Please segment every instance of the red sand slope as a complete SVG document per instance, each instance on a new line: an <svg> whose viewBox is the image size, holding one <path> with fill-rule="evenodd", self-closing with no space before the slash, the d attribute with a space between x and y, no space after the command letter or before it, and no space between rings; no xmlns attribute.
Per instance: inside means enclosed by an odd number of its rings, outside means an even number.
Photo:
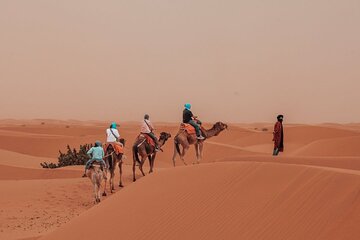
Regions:
<svg viewBox="0 0 360 240"><path fill-rule="evenodd" d="M47 162L57 162L57 159L53 158L49 158L30 156L31 155L20 154L15 152L3 150L0 149L0 164L3 165L13 166L18 167L22 167L39 169L40 167L40 163Z"/></svg>
<svg viewBox="0 0 360 240"><path fill-rule="evenodd" d="M83 171L79 170L67 170L63 168L59 169L33 169L17 167L8 166L4 165L0 165L0 167L2 174L0 174L0 180L21 180L44 179L50 179L73 178L77 178L81 177Z"/></svg>
<svg viewBox="0 0 360 240"><path fill-rule="evenodd" d="M355 223L360 222L360 176L356 174L341 173L323 169L291 165L263 163L217 163L171 169L143 178L101 204L84 213L67 224L42 238L43 240L72 239L163 239L323 239L330 239L344 231L350 239L360 239L360 230Z"/></svg>
<svg viewBox="0 0 360 240"><path fill-rule="evenodd" d="M265 163L270 162L276 163L291 164L302 165L317 166L335 168L353 170L360 170L360 161L359 157L310 157L288 156L279 156L275 157L271 156L244 156L240 155L240 156L227 157L216 160L219 162L258 162Z"/></svg>
<svg viewBox="0 0 360 240"><path fill-rule="evenodd" d="M311 143L297 150L293 155L302 156L353 156L360 157L360 136L354 136L350 137L347 137L319 140Z"/></svg>
<svg viewBox="0 0 360 240"><path fill-rule="evenodd" d="M29 237L38 236L55 229L67 222L71 219L93 206L92 191L89 185L89 179L78 178L78 179L27 180L5 181L0 181L0 186L2 193L0 200L0 240L22 239Z"/></svg>
<svg viewBox="0 0 360 240"><path fill-rule="evenodd" d="M89 122L46 120L27 121L0 121L0 186L4 193L1 198L0 221L0 239L35 239L39 236L59 228L81 213L82 228L94 219L85 216L96 214L103 218L103 214L115 214L111 218L106 219L106 229L110 229L108 240L116 236L135 239L141 239L147 236L151 239L169 239L185 235L184 239L202 238L227 239L282 239L315 239L311 237L303 238L303 234L308 232L322 239L353 239L358 236L358 231L354 230L359 224L359 200L351 194L358 191L358 178L356 170L360 170L360 158L358 148L360 141L359 125L326 124L319 126L295 125L285 125L285 152L276 158L272 157L272 124L231 124L227 130L205 143L203 163L226 161L233 162L217 164L183 167L173 169L171 160L173 153L173 138L163 147L164 152L158 154L155 164L155 174L142 177L137 169L137 182L132 185L131 166L132 161L131 146L139 130L139 123L121 123L120 131L122 136L127 139L126 153L129 158L125 161L124 174L125 189L117 189L117 194L104 198L100 205L86 212L92 206L92 191L89 179L81 179L83 166L52 170L41 169L39 163L45 161L57 162L58 149L64 150L67 144L77 147L79 144L90 143L98 139L104 141L104 130L108 124L103 122ZM178 124L165 124L156 123L157 130L170 132L174 137L178 129ZM186 160L189 165L196 158L193 146L186 156ZM331 204L336 210L331 209L326 205L323 212L320 202ZM339 228L332 228L333 218L338 220ZM317 228L305 225L312 221L316 222ZM92 213L97 209L105 209L104 213ZM74 219L74 229L78 227L79 221ZM177 158L177 166L183 166L181 160ZM272 162L280 163L284 166L268 164ZM294 165L312 165L312 168ZM111 223L115 223L116 227L107 227ZM313 214L306 209L315 209ZM147 161L144 170L148 171ZM260 163L244 163L244 161ZM332 218L327 220L330 213Z"/></svg>

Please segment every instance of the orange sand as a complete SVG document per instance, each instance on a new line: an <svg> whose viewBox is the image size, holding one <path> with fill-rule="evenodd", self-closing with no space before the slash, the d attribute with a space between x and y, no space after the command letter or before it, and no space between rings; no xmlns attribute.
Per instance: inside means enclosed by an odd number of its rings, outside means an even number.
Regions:
<svg viewBox="0 0 360 240"><path fill-rule="evenodd" d="M90 180L81 178L83 166L75 166L52 170L42 169L39 164L45 161L57 162L58 149L64 151L68 143L73 147L98 140L104 141L104 130L108 124L99 122L59 121L54 120L4 121L0 122L0 183L3 194L0 200L0 239L13 240L25 239L29 240L42 239L96 239L100 238L145 239L359 239L360 203L359 193L360 189L360 124L326 124L313 126L305 125L285 125L285 152L276 158L272 157L272 124L231 124L228 130L209 140L205 145L204 159L200 165L183 167L181 160L177 159L177 168L172 168L173 138L163 147L164 152L158 154L155 164L155 173L142 178L137 170L138 181L132 184L131 161L131 145L138 132L138 123L122 123L120 134L127 140L124 173L124 188L107 197L97 206L93 205L92 190ZM161 123L156 126L159 131L168 131L174 136L179 125ZM195 152L192 148L185 159L189 164L194 160ZM145 170L149 169L146 162Z"/></svg>

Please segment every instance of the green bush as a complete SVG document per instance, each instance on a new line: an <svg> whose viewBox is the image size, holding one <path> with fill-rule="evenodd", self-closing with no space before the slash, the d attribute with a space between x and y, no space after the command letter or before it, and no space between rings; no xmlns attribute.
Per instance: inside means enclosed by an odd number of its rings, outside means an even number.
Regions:
<svg viewBox="0 0 360 240"><path fill-rule="evenodd" d="M89 159L88 155L86 154L87 152L92 146L91 144L87 144L83 145L80 145L79 150L78 152L75 148L71 149L70 145L67 145L67 152L65 153L61 153L63 152L59 151L58 163L57 164L53 163L49 163L45 162L39 164L44 168L57 168L66 166L79 165L84 165Z"/></svg>

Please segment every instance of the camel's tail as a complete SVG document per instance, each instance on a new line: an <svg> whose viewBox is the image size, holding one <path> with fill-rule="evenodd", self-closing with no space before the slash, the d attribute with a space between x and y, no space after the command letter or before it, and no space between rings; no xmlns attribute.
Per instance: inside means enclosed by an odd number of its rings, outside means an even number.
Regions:
<svg viewBox="0 0 360 240"><path fill-rule="evenodd" d="M132 150L133 150L133 159L139 163L141 163L139 159L138 152L138 147L135 143Z"/></svg>

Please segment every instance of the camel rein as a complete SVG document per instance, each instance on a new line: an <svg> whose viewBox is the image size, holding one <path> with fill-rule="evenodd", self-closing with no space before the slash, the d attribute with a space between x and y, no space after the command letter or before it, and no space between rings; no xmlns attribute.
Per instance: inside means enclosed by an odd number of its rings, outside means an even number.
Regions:
<svg viewBox="0 0 360 240"><path fill-rule="evenodd" d="M116 151L112 151L112 152L102 158L108 158L106 157L112 156L112 154Z"/></svg>

